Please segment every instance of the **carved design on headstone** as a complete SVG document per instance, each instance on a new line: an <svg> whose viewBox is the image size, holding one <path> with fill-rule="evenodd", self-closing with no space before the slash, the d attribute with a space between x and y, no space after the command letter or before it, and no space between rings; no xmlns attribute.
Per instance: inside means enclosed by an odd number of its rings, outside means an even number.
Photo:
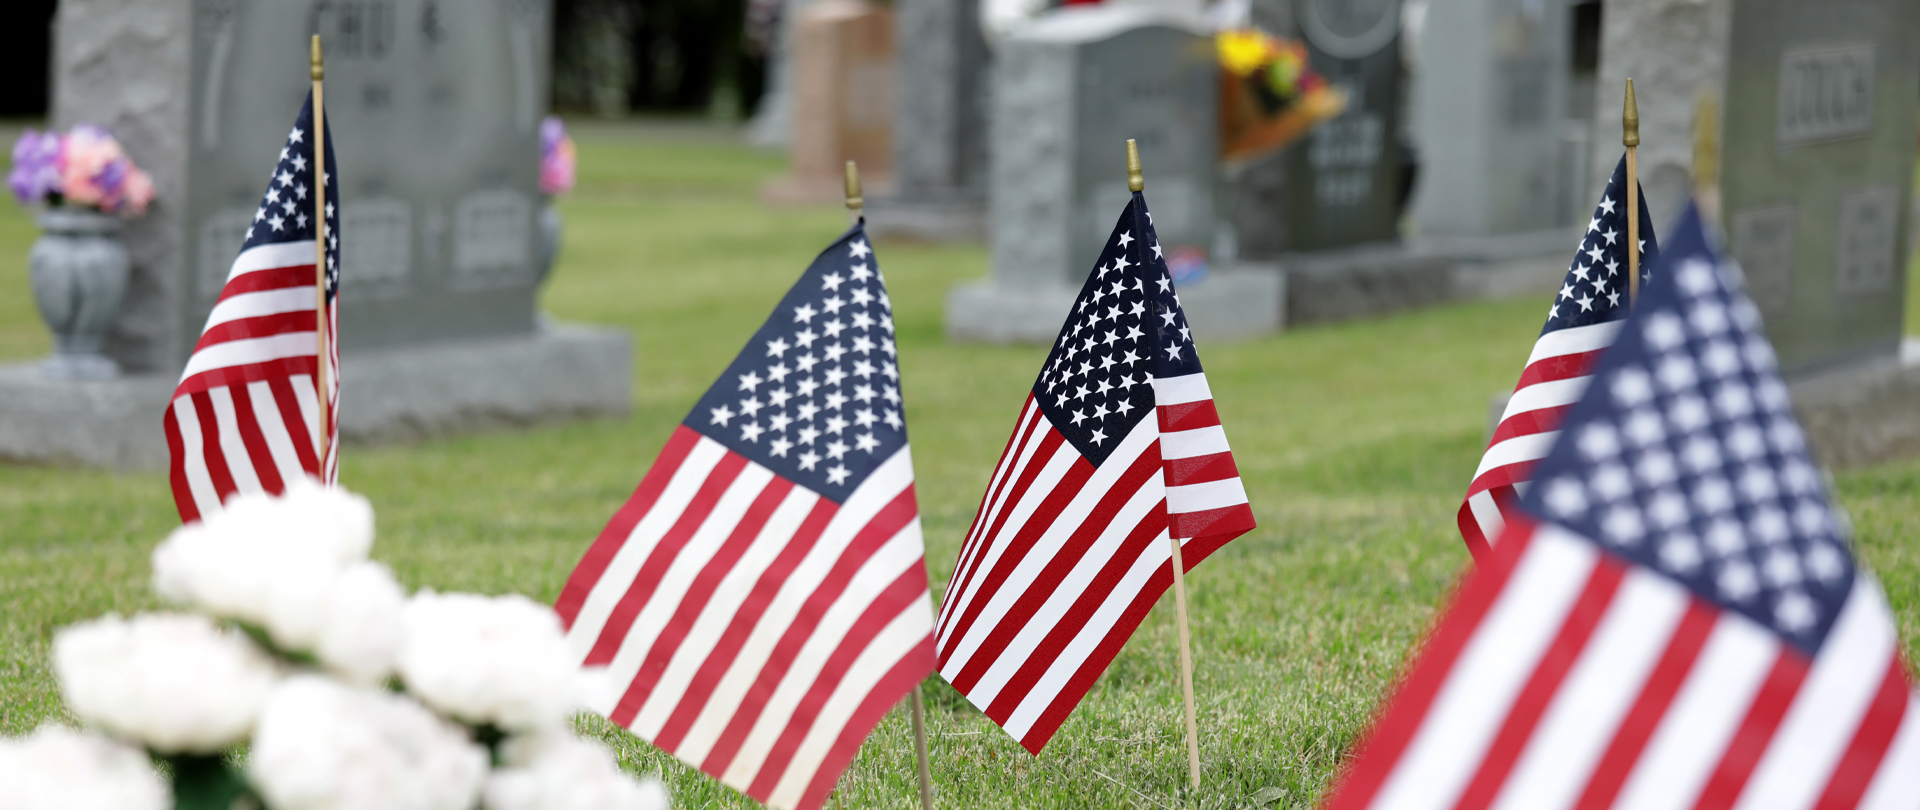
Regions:
<svg viewBox="0 0 1920 810"><path fill-rule="evenodd" d="M1762 313L1770 316L1787 312L1791 301L1797 208L1788 204L1737 212L1731 218L1731 238L1733 255L1744 272L1746 291Z"/></svg>
<svg viewBox="0 0 1920 810"><path fill-rule="evenodd" d="M453 287L460 288L510 286L529 282L532 277L533 203L527 195L511 190L489 190L469 194L456 201L453 228Z"/></svg>
<svg viewBox="0 0 1920 810"><path fill-rule="evenodd" d="M1322 51L1339 58L1356 59L1373 54L1392 41L1398 30L1400 0L1307 0L1302 5L1300 19L1302 30L1311 42Z"/></svg>
<svg viewBox="0 0 1920 810"><path fill-rule="evenodd" d="M405 201L391 198L370 198L344 202L340 209L340 229L346 237L341 244L342 293L353 298L389 296L408 292L413 235L411 209Z"/></svg>
<svg viewBox="0 0 1920 810"><path fill-rule="evenodd" d="M1900 191L1897 187L1869 187L1844 194L1840 199L1835 277L1835 293L1844 296L1885 292L1892 288L1895 268L1895 249L1898 234Z"/></svg>
<svg viewBox="0 0 1920 810"><path fill-rule="evenodd" d="M1365 108L1364 86L1359 80L1340 83L1350 98L1347 111L1315 128L1309 144L1308 160L1314 171L1314 197L1319 205L1330 207L1349 207L1366 204L1371 196L1374 168L1380 156L1386 134L1382 115Z"/></svg>
<svg viewBox="0 0 1920 810"><path fill-rule="evenodd" d="M1777 114L1777 138L1781 148L1815 142L1865 135L1873 128L1874 48L1870 43L1856 46L1789 51L1781 56Z"/></svg>
<svg viewBox="0 0 1920 810"><path fill-rule="evenodd" d="M199 257L196 292L200 300L211 301L218 297L247 234L254 212L248 209L235 208L218 211L209 215L203 220L199 230Z"/></svg>

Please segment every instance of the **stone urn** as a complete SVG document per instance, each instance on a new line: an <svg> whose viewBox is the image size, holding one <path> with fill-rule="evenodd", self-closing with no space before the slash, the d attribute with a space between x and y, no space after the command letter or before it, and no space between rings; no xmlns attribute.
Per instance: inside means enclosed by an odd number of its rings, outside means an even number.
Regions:
<svg viewBox="0 0 1920 810"><path fill-rule="evenodd" d="M39 311L55 338L55 355L41 367L44 374L57 379L94 380L119 376L118 365L103 354L105 337L116 316L129 283L130 257L119 236L121 220L111 215L86 210L57 208L43 212L38 219L42 234L30 250L29 260L31 284Z"/></svg>

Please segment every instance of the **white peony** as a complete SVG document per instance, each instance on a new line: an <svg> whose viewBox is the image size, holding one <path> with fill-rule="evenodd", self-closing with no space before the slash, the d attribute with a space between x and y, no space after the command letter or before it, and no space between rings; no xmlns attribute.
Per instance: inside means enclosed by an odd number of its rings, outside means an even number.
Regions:
<svg viewBox="0 0 1920 810"><path fill-rule="evenodd" d="M162 753L214 753L246 738L278 676L271 658L242 635L219 627L206 616L177 614L144 614L127 621L111 614L100 619L67 627L55 635L52 663L67 705L84 721L107 732L137 742Z"/></svg>
<svg viewBox="0 0 1920 810"><path fill-rule="evenodd" d="M344 679L359 685L377 685L393 673L403 636L402 616L406 603L406 595L385 565L363 561L347 569L334 579L326 598L323 624L312 652L321 663Z"/></svg>
<svg viewBox="0 0 1920 810"><path fill-rule="evenodd" d="M170 791L144 751L101 736L52 725L44 726L27 738L0 739L0 810L166 810L172 806Z"/></svg>
<svg viewBox="0 0 1920 810"><path fill-rule="evenodd" d="M279 810L468 810L478 799L489 766L486 750L470 741L464 728L443 720L408 698L385 692L351 688L317 675L291 677L273 694L254 734L247 767L248 779L269 806Z"/></svg>
<svg viewBox="0 0 1920 810"><path fill-rule="evenodd" d="M637 780L621 770L606 748L562 732L535 738L512 739L502 748L509 766L496 771L488 778L483 803L484 810L669 810L670 804L664 785L656 778Z"/></svg>
<svg viewBox="0 0 1920 810"><path fill-rule="evenodd" d="M392 645L399 616L391 607L399 587L382 588L379 574L361 572L343 587L340 580L365 565L373 536L373 512L364 498L303 479L279 497L256 493L237 496L206 522L180 527L152 555L155 591L168 600L259 627L281 649L313 654L359 680L383 678L390 663L369 657L368 650ZM322 644L343 654L342 662L328 661ZM352 638L350 628L360 628L372 634L372 638ZM343 608L355 615L344 619L335 617Z"/></svg>
<svg viewBox="0 0 1920 810"><path fill-rule="evenodd" d="M405 638L399 660L399 673L409 692L439 711L472 725L493 725L510 733L558 726L577 704L580 688L575 667L566 646L559 619L551 609L519 595L495 597L422 591L411 599L405 611Z"/></svg>

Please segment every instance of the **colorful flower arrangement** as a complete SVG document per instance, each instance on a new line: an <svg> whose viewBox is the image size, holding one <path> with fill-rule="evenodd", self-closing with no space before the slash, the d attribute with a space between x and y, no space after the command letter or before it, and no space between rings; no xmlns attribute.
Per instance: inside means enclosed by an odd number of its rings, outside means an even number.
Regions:
<svg viewBox="0 0 1920 810"><path fill-rule="evenodd" d="M124 216L141 216L155 196L151 177L135 165L112 134L94 125L80 124L65 132L25 130L13 146L9 186L22 204L81 207Z"/></svg>
<svg viewBox="0 0 1920 810"><path fill-rule="evenodd" d="M61 629L53 639L53 666L65 703L89 730L47 726L26 738L0 740L0 782L13 792L0 803L10 810L92 807L144 810L227 808L246 804L284 810L668 810L668 796L658 779L637 780L624 773L606 747L576 737L568 719L603 683L575 668L555 612L523 597L420 592L408 597L385 566L370 560L374 514L364 498L302 481L282 496L238 495L216 517L178 529L153 552L153 586L162 599L190 611L106 617ZM162 777L148 758L167 762L170 778Z"/></svg>
<svg viewBox="0 0 1920 810"><path fill-rule="evenodd" d="M576 148L559 116L549 115L543 119L540 127L541 153L539 183L541 192L551 197L566 193L574 187L576 178Z"/></svg>
<svg viewBox="0 0 1920 810"><path fill-rule="evenodd" d="M1318 123L1339 114L1345 107L1346 97L1310 68L1307 50L1301 42L1275 37L1256 28L1222 30L1215 37L1216 52L1221 71L1221 154L1228 163L1242 162L1276 151L1300 137Z"/></svg>

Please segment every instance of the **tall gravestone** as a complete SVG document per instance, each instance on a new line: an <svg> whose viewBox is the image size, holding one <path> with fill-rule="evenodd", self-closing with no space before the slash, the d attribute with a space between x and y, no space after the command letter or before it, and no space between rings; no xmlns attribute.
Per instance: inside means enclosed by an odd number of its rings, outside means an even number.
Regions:
<svg viewBox="0 0 1920 810"><path fill-rule="evenodd" d="M1721 99L1720 219L1727 247L1739 263L1783 368L1795 382L1796 402L1824 461L1843 465L1920 452L1920 368L1900 365L1916 133L1920 122L1920 6L1907 0L1618 0L1605 7L1600 87L1619 88L1628 76L1635 78L1641 121L1640 167L1651 210L1660 226L1670 222L1691 195L1691 127L1697 99L1703 91ZM1612 166L1619 148L1603 140L1595 149L1594 164ZM1602 114L1618 115L1619 90L1613 89L1597 101Z"/></svg>
<svg viewBox="0 0 1920 810"><path fill-rule="evenodd" d="M1587 145L1583 136L1589 122L1583 110L1578 120L1568 119L1573 60L1572 12L1567 3L1530 0L1453 0L1429 5L1419 47L1418 92L1414 114L1420 141L1421 175L1412 211L1422 240L1459 254L1497 256L1546 251L1557 257L1548 266L1564 271L1564 253L1577 241L1572 230L1586 220L1578 200L1586 195Z"/></svg>
<svg viewBox="0 0 1920 810"><path fill-rule="evenodd" d="M878 235L896 235L940 241L985 241L989 98L992 58L979 26L979 0L896 0L897 42L911 44L898 50L893 134L895 193L868 201L869 230Z"/></svg>
<svg viewBox="0 0 1920 810"><path fill-rule="evenodd" d="M0 376L0 456L146 467L166 460L158 422L177 375L223 285L285 133L309 88L306 42L317 32L327 52L327 115L340 162L342 431L350 439L402 438L561 415L625 412L630 398L631 348L625 333L535 325L534 298L540 271L538 124L547 107L550 10L546 0L303 0L64 0L57 23L54 124L94 122L115 131L137 163L153 172L159 195L148 216L129 224L127 242L135 264L132 285L107 350L131 376L96 385L50 385L10 369Z"/></svg>
<svg viewBox="0 0 1920 810"><path fill-rule="evenodd" d="M789 67L790 123L789 174L768 184L762 196L776 202L837 201L844 197L844 161L856 160L868 185L883 188L892 185L894 74L894 14L890 7L870 0L817 0L806 5L795 22L792 62Z"/></svg>
<svg viewBox="0 0 1920 810"><path fill-rule="evenodd" d="M1212 40L1185 18L1146 9L1110 6L1062 9L1006 36L996 54L990 185L992 275L984 282L959 288L949 297L947 330L955 338L994 341L1050 341L1128 198L1124 141L1136 139L1145 169L1148 199L1166 255L1205 256L1215 236L1214 192L1217 78ZM1223 271L1182 286L1183 302L1201 334L1243 334L1279 328L1280 285L1276 274Z"/></svg>
<svg viewBox="0 0 1920 810"><path fill-rule="evenodd" d="M1403 165L1398 139L1401 123L1401 60L1398 46L1400 0L1300 0L1295 9L1295 22L1308 48L1310 64L1332 85L1345 91L1349 101L1344 113L1325 122L1284 153L1289 181L1285 186L1284 219L1277 234L1285 243L1276 247L1287 252L1319 251L1394 240L1398 237Z"/></svg>

